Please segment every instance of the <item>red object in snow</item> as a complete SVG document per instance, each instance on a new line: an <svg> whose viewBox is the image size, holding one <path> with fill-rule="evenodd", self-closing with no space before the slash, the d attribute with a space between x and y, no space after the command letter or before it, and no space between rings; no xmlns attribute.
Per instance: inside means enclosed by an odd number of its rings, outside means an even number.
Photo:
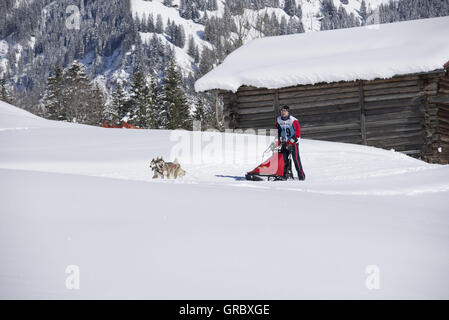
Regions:
<svg viewBox="0 0 449 320"><path fill-rule="evenodd" d="M119 128L136 129L141 129L140 127L132 125L128 123L123 121L120 125L112 125L106 122L103 122L102 125L103 128Z"/></svg>
<svg viewBox="0 0 449 320"><path fill-rule="evenodd" d="M255 175L259 176L274 177L279 177L283 176L284 172L284 163L283 154L280 152L275 152L270 158L261 164L253 170L247 173L247 177L254 177ZM248 179L251 180L253 179Z"/></svg>

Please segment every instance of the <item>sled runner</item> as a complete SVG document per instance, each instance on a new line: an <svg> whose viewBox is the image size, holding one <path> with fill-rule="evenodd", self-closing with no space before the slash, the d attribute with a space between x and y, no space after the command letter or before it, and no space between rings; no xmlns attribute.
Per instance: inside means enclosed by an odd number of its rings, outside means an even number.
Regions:
<svg viewBox="0 0 449 320"><path fill-rule="evenodd" d="M256 181L277 181L282 180L293 179L292 165L291 160L291 155L289 156L287 164L287 175L288 176L284 177L284 161L283 154L280 150L282 145L276 146L276 140L268 147L264 154L269 150L273 152L272 156L254 169L246 174L245 177L247 180Z"/></svg>

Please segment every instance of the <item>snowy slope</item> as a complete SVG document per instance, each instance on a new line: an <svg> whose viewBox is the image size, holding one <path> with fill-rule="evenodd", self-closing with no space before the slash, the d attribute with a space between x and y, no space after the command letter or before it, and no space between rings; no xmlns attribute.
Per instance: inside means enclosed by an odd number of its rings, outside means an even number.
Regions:
<svg viewBox="0 0 449 320"><path fill-rule="evenodd" d="M168 19L178 25L183 25L186 37L186 46L182 49L175 46L171 46L175 49L175 57L184 74L192 70L192 65L186 61L193 59L187 54L188 47L187 43L191 35L194 39L195 43L199 46L200 50L204 47L212 48L210 43L202 39L201 35L204 33L204 26L194 22L191 20L187 20L181 17L177 8L165 6L162 0L149 1L137 0L131 0L131 9L133 17L138 16L142 18L143 16L147 17L151 14L153 14L155 23L158 13L163 17L164 29L166 28ZM151 39L152 33L141 33L142 42ZM164 42L168 42L165 38L161 36ZM176 4L175 0L172 4Z"/></svg>
<svg viewBox="0 0 449 320"><path fill-rule="evenodd" d="M362 27L325 31L317 33L307 33L257 39L234 51L217 67L196 82L195 87L198 92L217 88L235 91L242 85L271 88L279 88L302 84L312 84L323 82L350 81L360 79L371 80L377 78L389 78L396 75L431 71L442 68L449 59L449 44L446 31L449 27L449 17L439 17L378 25L374 27Z"/></svg>
<svg viewBox="0 0 449 320"><path fill-rule="evenodd" d="M184 76L188 76L192 71L195 67L194 62L194 58L188 55L188 54L185 50L174 45L168 41L164 35L159 34L155 33L145 33L141 32L140 35L143 43L149 43L151 40L154 34L161 40L164 45L169 45L175 54L175 58L178 66L182 72Z"/></svg>
<svg viewBox="0 0 449 320"><path fill-rule="evenodd" d="M165 29L168 18L178 25L182 25L186 33L187 40L192 36L200 51L205 47L212 48L211 44L203 39L204 27L205 26L183 18L179 14L179 7L180 1L173 1L173 5L178 5L178 8L174 7L168 7L163 4L163 0L143 1L145 0L131 0L131 9L133 16L148 17L151 13L154 17L155 21L158 14L162 16ZM279 23L284 16L287 20L291 17L282 9L285 1L280 1L281 8L273 8L269 7L259 10L245 9L242 17L234 16L234 20L242 19L250 24L251 28L247 33L244 39L244 44L262 36L256 28L255 24L258 17L262 17L267 13L270 17L273 13L278 17ZM320 0L299 0L296 4L301 5L302 11L302 22L306 32L313 31L319 31L321 26L320 20L322 15L321 12L321 4ZM361 0L349 0L347 5L341 3L340 0L333 0L334 4L337 8L341 5L348 13L352 13L358 18ZM192 67L185 63L189 58L186 45L183 51L176 49L177 60L185 74ZM217 0L218 9L215 11L207 11L208 17L216 16L219 17L223 16L225 0ZM376 9L382 3L386 3L390 0L367 0L366 4L368 8ZM143 42L148 37L144 34L141 34Z"/></svg>
<svg viewBox="0 0 449 320"><path fill-rule="evenodd" d="M11 130L0 130L0 190L2 206L0 219L0 298L246 298L344 298L449 298L449 217L446 212L449 193L449 166L430 165L398 153L365 146L307 140L301 140L301 153L307 181L247 182L241 177L260 162L261 151L269 142L266 138L255 139L250 135L226 134L235 143L235 149L226 144L222 156L210 153L210 139L220 139L224 134L203 133L202 152L197 148L179 157L188 174L180 180L152 180L148 164L152 158L160 155L171 159L181 131L108 129L43 120L0 101L0 128ZM80 267L80 290L67 290L65 269L69 264ZM380 269L380 290L368 290L365 285L367 265L377 265ZM184 132L184 137L195 139L191 132ZM246 156L247 150L258 155L253 158ZM201 156L202 162L188 161Z"/></svg>

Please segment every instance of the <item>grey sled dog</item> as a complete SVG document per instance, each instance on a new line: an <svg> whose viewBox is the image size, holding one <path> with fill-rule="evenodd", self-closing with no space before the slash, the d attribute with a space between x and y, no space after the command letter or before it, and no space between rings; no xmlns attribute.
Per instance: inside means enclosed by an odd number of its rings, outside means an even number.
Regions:
<svg viewBox="0 0 449 320"><path fill-rule="evenodd" d="M165 162L162 157L160 157L151 160L150 166L153 172L154 172L153 179L160 178L164 179L164 177L170 179L172 176L175 180L179 177L185 176L186 171L182 169L177 159L172 162Z"/></svg>

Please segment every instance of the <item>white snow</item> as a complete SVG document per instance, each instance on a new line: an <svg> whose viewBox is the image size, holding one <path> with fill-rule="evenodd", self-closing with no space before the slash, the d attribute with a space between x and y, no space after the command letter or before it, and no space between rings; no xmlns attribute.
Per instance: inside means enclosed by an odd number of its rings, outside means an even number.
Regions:
<svg viewBox="0 0 449 320"><path fill-rule="evenodd" d="M154 17L154 24L157 20L157 15L159 14L163 17L164 30L167 25L167 21L168 19L178 25L183 25L186 36L186 41L185 50L187 50L187 45L190 35L194 38L195 43L201 48L205 46L210 48L211 47L210 43L202 39L200 35L204 32L204 26L195 22L191 20L187 20L183 18L179 15L179 8L169 7L163 5L162 0L147 1L139 0L131 0L131 9L133 17L137 14L141 19L144 14L148 19L148 16L152 14ZM175 2L172 4L176 4Z"/></svg>
<svg viewBox="0 0 449 320"><path fill-rule="evenodd" d="M274 8L268 7L259 10L245 9L242 15L233 16L234 21L238 29L247 24L251 27L247 30L242 32L245 35L243 39L243 43L246 43L254 39L260 38L264 36L257 26L257 21L262 18L267 14L271 18L274 13L280 23L283 16L288 21L290 17L284 10L280 8ZM232 33L233 38L237 38L237 34Z"/></svg>
<svg viewBox="0 0 449 320"><path fill-rule="evenodd" d="M442 69L444 64L449 60L449 43L447 39L447 30L449 30L449 17L434 18L352 28L255 39L231 53L223 63L195 82L195 88L198 92L214 89L221 89L235 91L242 85L271 88L278 88L301 84L312 84L322 82L349 81L360 79L371 80L377 78L387 78L398 75Z"/></svg>
<svg viewBox="0 0 449 320"><path fill-rule="evenodd" d="M76 299L85 298L240 299L353 298L369 299L392 298L449 298L449 218L447 204L449 193L449 166L431 165L396 152L364 146L302 139L299 147L307 181L267 182L250 182L243 179L244 174L261 162L261 154L271 140L250 135L157 130L108 129L44 120L0 101L0 148L0 298ZM151 159L161 155L170 160L180 135L191 140L192 151L179 157L188 174L180 180L153 180L148 164ZM69 265L80 266L80 290L68 290L65 285L68 275L64 272ZM380 269L380 290L367 290L366 267L374 264ZM210 151L211 140L226 137L222 154L228 161ZM193 157L203 158L201 162L188 161ZM194 142L202 138L201 149ZM228 143L235 140L234 148Z"/></svg>
<svg viewBox="0 0 449 320"><path fill-rule="evenodd" d="M321 9L321 0L297 0L297 4L301 6L302 14L302 21L304 28L306 32L315 31L321 31L321 20L322 16ZM362 0L348 0L348 5L344 4L339 0L333 0L333 4L337 9L341 6L345 9L348 14L353 13L355 17L360 19L360 15L359 13ZM368 15L376 13L372 11L376 9L382 4L387 4L391 0L366 0L365 2L367 7Z"/></svg>

